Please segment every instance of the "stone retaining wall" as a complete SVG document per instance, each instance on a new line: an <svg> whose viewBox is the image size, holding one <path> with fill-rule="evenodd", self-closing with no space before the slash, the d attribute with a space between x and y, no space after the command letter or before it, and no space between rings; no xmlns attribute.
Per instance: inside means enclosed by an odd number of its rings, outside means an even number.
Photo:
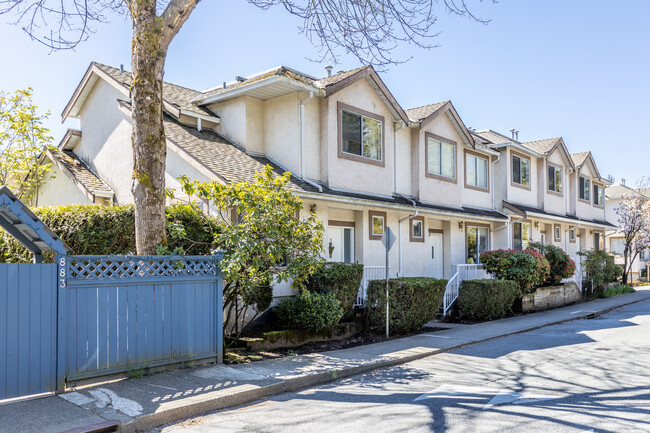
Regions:
<svg viewBox="0 0 650 433"><path fill-rule="evenodd" d="M522 311L526 312L566 305L573 303L581 299L582 295L577 285L573 282L569 282L562 285L537 288L535 292L524 296L522 299Z"/></svg>

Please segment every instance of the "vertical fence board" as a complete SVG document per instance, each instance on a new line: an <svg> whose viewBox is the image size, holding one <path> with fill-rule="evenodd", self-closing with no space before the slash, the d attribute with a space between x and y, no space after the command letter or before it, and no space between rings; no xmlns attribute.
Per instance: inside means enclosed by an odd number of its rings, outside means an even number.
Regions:
<svg viewBox="0 0 650 433"><path fill-rule="evenodd" d="M108 339L107 352L108 350L107 361L107 365L103 368L108 368L112 365L116 365L118 362L119 344L118 333L119 320L118 311L118 287L109 287L107 290L107 317Z"/></svg>
<svg viewBox="0 0 650 433"><path fill-rule="evenodd" d="M6 391L5 398L18 397L18 383L19 373L18 369L19 339L19 295L18 264L8 264L7 286L9 291L8 298L7 328L9 332L8 336L7 355Z"/></svg>
<svg viewBox="0 0 650 433"><path fill-rule="evenodd" d="M18 383L17 395L25 395L29 394L29 362L30 336L29 332L30 302L30 287L31 279L30 270L23 272L22 266L18 265L19 267L18 277L19 297L19 318L18 333L19 337L18 354L18 375L20 379Z"/></svg>
<svg viewBox="0 0 650 433"><path fill-rule="evenodd" d="M75 306L77 318L75 340L71 340L75 343L76 353L76 371L84 371L88 369L87 334L88 336L88 303L89 293L87 290L75 289L77 297L77 301Z"/></svg>
<svg viewBox="0 0 650 433"><path fill-rule="evenodd" d="M171 319L172 333L172 356L178 356L181 352L180 340L181 340L180 333L181 335L181 309L180 292L178 287L174 285L170 285L170 288L172 296L172 315Z"/></svg>
<svg viewBox="0 0 650 433"><path fill-rule="evenodd" d="M143 286L141 290L143 291L145 298L146 315L145 328L146 349L145 354L146 360L155 360L156 327L155 324L155 284L149 284Z"/></svg>
<svg viewBox="0 0 650 433"><path fill-rule="evenodd" d="M171 293L171 288L169 284L164 284L161 286L164 302L162 311L163 317L163 345L162 350L164 355L170 358L173 357L172 346L172 318L171 314L172 310Z"/></svg>
<svg viewBox="0 0 650 433"><path fill-rule="evenodd" d="M8 318L9 302L8 295L9 289L8 287L7 266L0 266L0 380L0 399L6 394L7 388L6 380L7 374L8 332Z"/></svg>
<svg viewBox="0 0 650 433"><path fill-rule="evenodd" d="M163 289L161 285L156 284L154 287L154 297L155 301L154 308L155 343L154 346L154 355L155 359L162 359L164 356L164 323L163 316L164 300Z"/></svg>
<svg viewBox="0 0 650 433"><path fill-rule="evenodd" d="M120 285L117 289L117 305L118 311L117 315L118 319L117 328L118 339L116 359L117 359L115 365L126 365L128 362L128 351L127 347L128 339L128 324L127 320L128 304L127 305L128 288Z"/></svg>
<svg viewBox="0 0 650 433"><path fill-rule="evenodd" d="M29 267L29 284L27 292L28 296L29 312L28 326L29 338L28 365L27 363L29 383L27 393L34 393L39 391L41 346L42 340L47 336L41 335L40 330L41 308L41 280L39 267Z"/></svg>
<svg viewBox="0 0 650 433"><path fill-rule="evenodd" d="M97 369L106 369L109 365L108 356L109 358L109 350L108 303L108 287L104 286L99 286L97 292L97 349L96 347L97 365Z"/></svg>
<svg viewBox="0 0 650 433"><path fill-rule="evenodd" d="M97 349L98 351L97 340L98 324L97 320L98 288L94 287L88 292L87 305L88 312L87 321L88 325L87 340L88 355L87 370L92 370L97 368Z"/></svg>
<svg viewBox="0 0 650 433"><path fill-rule="evenodd" d="M127 325L128 347L126 354L126 364L137 363L137 353L136 349L138 344L137 337L137 301L136 303L137 286L127 286Z"/></svg>
<svg viewBox="0 0 650 433"><path fill-rule="evenodd" d="M65 321L67 330L66 339L66 371L69 372L78 370L77 365L77 354L75 345L77 333L77 290L69 290L65 289L67 309L65 313Z"/></svg>

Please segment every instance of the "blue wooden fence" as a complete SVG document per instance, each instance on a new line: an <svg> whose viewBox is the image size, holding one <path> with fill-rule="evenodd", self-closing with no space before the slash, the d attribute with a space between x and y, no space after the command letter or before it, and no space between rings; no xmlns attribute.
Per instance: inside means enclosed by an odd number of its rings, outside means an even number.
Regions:
<svg viewBox="0 0 650 433"><path fill-rule="evenodd" d="M0 400L54 391L56 383L56 264L1 264L0 269Z"/></svg>
<svg viewBox="0 0 650 433"><path fill-rule="evenodd" d="M57 264L0 264L0 400L37 393L64 390L66 381L115 373L135 369L209 358L223 362L223 290L218 256L57 256Z"/></svg>

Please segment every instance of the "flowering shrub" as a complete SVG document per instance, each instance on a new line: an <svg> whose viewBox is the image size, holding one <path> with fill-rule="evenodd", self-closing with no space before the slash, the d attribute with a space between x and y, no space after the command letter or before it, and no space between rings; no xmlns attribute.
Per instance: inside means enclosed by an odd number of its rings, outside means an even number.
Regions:
<svg viewBox="0 0 650 433"><path fill-rule="evenodd" d="M540 252L548 260L550 267L550 274L544 285L556 285L560 283L562 279L571 277L574 273L576 268L575 262L561 249L552 245L546 245L536 242L534 242L529 245L531 250Z"/></svg>
<svg viewBox="0 0 650 433"><path fill-rule="evenodd" d="M529 293L535 288L541 286L548 277L550 272L550 265L544 256L538 252L530 250L521 251L515 250L494 250L485 252L480 256L480 260L485 270L497 279L511 280L517 282L522 295Z"/></svg>

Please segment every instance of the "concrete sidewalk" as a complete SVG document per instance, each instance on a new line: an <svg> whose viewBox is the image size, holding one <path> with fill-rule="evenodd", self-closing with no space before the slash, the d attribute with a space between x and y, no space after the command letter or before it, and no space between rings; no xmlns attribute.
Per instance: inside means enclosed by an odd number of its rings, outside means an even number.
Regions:
<svg viewBox="0 0 650 433"><path fill-rule="evenodd" d="M110 422L120 423L122 432L144 431L166 423L282 393L301 389L379 368L396 365L468 345L567 321L593 317L625 305L650 299L650 291L640 287L637 292L551 310L481 324L456 326L446 330L406 337L354 348L232 366L212 365L167 372L137 379L129 379L82 389L62 395L0 405L0 432L51 432L82 431L92 425L103 425L110 432Z"/></svg>

